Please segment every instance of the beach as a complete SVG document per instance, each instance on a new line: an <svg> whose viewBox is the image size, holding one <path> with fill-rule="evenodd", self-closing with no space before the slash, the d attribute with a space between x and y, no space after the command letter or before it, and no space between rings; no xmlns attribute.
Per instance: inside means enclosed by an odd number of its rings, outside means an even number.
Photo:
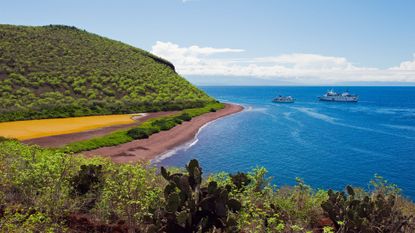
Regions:
<svg viewBox="0 0 415 233"><path fill-rule="evenodd" d="M234 104L225 104L225 108L222 109L215 112L210 112L194 118L191 121L185 122L167 131L163 131L152 135L147 139L142 139L119 145L110 147L105 147L81 153L88 157L98 156L109 157L113 162L121 163L147 161L154 159L158 156L171 150L193 139L201 127L210 122L223 117L242 111L244 107Z"/></svg>
<svg viewBox="0 0 415 233"><path fill-rule="evenodd" d="M35 144L43 147L56 148L61 147L67 144L75 142L89 139L95 137L103 136L110 133L118 130L127 129L135 126L140 124L145 121L152 118L171 115L179 112L177 111L164 111L162 112L146 113L131 117L133 123L114 125L80 132L63 134L56 135L23 140L22 142L26 144Z"/></svg>

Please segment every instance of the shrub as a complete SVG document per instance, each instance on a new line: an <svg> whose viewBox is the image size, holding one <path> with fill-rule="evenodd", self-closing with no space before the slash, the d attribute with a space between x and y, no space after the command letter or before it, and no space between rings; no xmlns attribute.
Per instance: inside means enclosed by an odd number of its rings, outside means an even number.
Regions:
<svg viewBox="0 0 415 233"><path fill-rule="evenodd" d="M386 232L413 232L415 229L413 216L404 216L400 209L395 208L396 198L395 194L381 193L375 193L371 195L363 194L357 194L351 186L346 186L347 196L345 192L335 192L331 190L328 191L328 200L322 204L322 208L333 222L338 233L357 232L365 232L369 233Z"/></svg>
<svg viewBox="0 0 415 233"><path fill-rule="evenodd" d="M92 190L97 190L100 185L101 187L102 179L102 165L98 165L90 164L88 165L81 165L80 170L77 175L72 178L71 182L73 189L74 194L77 195L84 195Z"/></svg>
<svg viewBox="0 0 415 233"><path fill-rule="evenodd" d="M190 121L192 118L189 113L183 113L177 117L179 119L183 121Z"/></svg>
<svg viewBox="0 0 415 233"><path fill-rule="evenodd" d="M136 127L137 128L133 128L127 131L128 136L129 136L134 139L144 139L149 137L150 136L149 131L148 129Z"/></svg>
<svg viewBox="0 0 415 233"><path fill-rule="evenodd" d="M163 119L159 119L152 122L152 126L153 126L161 130L162 131L168 130L172 128L178 124L174 119L176 118L161 118Z"/></svg>

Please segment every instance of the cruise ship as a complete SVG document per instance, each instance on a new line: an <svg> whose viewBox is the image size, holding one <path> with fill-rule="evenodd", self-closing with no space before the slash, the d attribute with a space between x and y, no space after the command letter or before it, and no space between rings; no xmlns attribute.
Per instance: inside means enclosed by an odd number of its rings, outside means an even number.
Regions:
<svg viewBox="0 0 415 233"><path fill-rule="evenodd" d="M277 98L273 99L273 102L278 103L294 103L295 99L293 97L289 96L278 96L280 97L275 97Z"/></svg>
<svg viewBox="0 0 415 233"><path fill-rule="evenodd" d="M357 102L359 98L357 95L350 94L349 92L337 93L332 90L329 90L325 95L318 97L320 101L324 101L339 102Z"/></svg>

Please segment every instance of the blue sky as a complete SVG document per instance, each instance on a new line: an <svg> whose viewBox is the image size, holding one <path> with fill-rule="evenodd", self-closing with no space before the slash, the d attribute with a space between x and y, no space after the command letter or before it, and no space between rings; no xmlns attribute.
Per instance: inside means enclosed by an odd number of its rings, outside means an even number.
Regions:
<svg viewBox="0 0 415 233"><path fill-rule="evenodd" d="M14 0L1 2L3 11L0 15L0 23L7 24L32 25L61 24L71 25L151 51L172 61L176 66L179 73L197 83L212 82L237 84L243 80L276 83L280 82L314 84L363 81L368 82L415 82L415 1L409 0L392 1L378 0L280 0L267 1L217 0L186 0L110 1L99 0L47 1L28 1Z"/></svg>

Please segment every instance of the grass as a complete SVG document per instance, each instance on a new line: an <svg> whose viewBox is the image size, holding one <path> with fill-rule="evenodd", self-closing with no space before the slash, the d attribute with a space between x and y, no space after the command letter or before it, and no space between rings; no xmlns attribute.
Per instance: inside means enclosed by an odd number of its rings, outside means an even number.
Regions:
<svg viewBox="0 0 415 233"><path fill-rule="evenodd" d="M184 121L189 120L194 117L210 112L218 110L224 108L224 104L215 102L209 104L204 107L200 108L187 109L182 111L181 112L170 116L166 116L149 119L138 126L127 130L122 130L116 131L107 135L93 138L87 140L70 143L61 149L65 152L79 153L79 152L91 150L103 147L112 146L118 145L133 141L133 140L147 138L153 134L161 131L170 129Z"/></svg>
<svg viewBox="0 0 415 233"><path fill-rule="evenodd" d="M60 118L53 119L31 120L8 122L4 122L0 123L0 136L22 140L63 134L74 133L95 129L115 125L135 123L133 119L131 119L131 115L125 114L123 115L112 115L94 116L82 117Z"/></svg>

